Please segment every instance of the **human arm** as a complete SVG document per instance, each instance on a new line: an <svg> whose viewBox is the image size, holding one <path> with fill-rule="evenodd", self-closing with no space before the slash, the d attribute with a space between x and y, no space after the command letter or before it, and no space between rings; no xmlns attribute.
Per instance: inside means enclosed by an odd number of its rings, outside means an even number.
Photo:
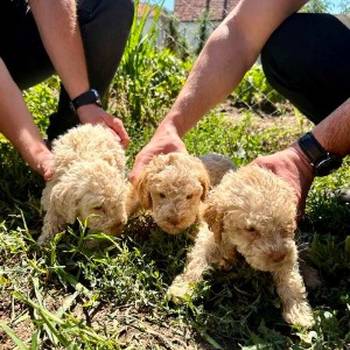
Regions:
<svg viewBox="0 0 350 350"><path fill-rule="evenodd" d="M39 173L47 180L53 175L53 157L51 153L44 144L38 129L33 122L32 117L25 104L20 91L11 77L3 61L0 58L0 131L5 137L9 139L25 160L33 169Z"/></svg>
<svg viewBox="0 0 350 350"><path fill-rule="evenodd" d="M242 0L236 7L211 35L196 62L184 86L172 107L165 118L160 124L150 142L138 155L131 176L132 180L136 178L145 164L151 159L154 154L166 152L170 150L181 151L186 149L180 138L211 108L227 96L238 84L246 72L255 62L263 46L271 34L280 23L291 14L299 9L306 1L302 0L271 0L267 1L255 0Z"/></svg>
<svg viewBox="0 0 350 350"><path fill-rule="evenodd" d="M45 48L70 98L73 99L91 88L89 82L86 61L76 11L76 0L30 0L29 2ZM77 111L79 118L82 123L104 123L114 130L119 136L123 144L127 145L129 139L126 131L120 119L114 118L97 105L91 104L85 106L79 107Z"/></svg>

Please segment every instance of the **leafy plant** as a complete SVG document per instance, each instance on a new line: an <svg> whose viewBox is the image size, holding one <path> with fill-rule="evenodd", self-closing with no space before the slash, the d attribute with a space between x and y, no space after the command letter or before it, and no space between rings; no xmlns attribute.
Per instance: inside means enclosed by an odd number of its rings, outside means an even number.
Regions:
<svg viewBox="0 0 350 350"><path fill-rule="evenodd" d="M256 64L247 72L244 78L232 94L231 97L235 106L265 112L269 114L278 113L285 111L286 101L284 97L271 87L266 78L260 64Z"/></svg>

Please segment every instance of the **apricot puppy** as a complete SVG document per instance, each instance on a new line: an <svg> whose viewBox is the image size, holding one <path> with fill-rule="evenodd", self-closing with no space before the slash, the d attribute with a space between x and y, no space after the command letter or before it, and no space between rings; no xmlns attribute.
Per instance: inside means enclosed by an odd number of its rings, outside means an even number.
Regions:
<svg viewBox="0 0 350 350"><path fill-rule="evenodd" d="M150 210L153 218L160 228L164 231L170 234L177 234L183 231L193 224L199 219L201 206L207 195L210 183L208 174L203 164L198 158L182 153L170 153L166 155L162 154L154 157L149 164L145 167L138 180L136 188L141 206L145 209Z"/></svg>
<svg viewBox="0 0 350 350"><path fill-rule="evenodd" d="M307 327L312 326L314 322L311 308L308 304L304 282L299 272L297 247L294 238L296 226L296 201L294 192L289 185L270 171L250 164L234 172L230 171L223 178L220 184L211 191L208 197L204 217L208 224L209 228L204 226L200 229L193 248L188 257L188 262L184 272L175 279L168 291L168 296L178 302L186 294L190 294L192 285L201 279L203 273L212 264L216 264L227 270L234 263L236 251L242 255L250 266L257 270L271 272L273 277L277 292L281 299L284 319L289 323Z"/></svg>
<svg viewBox="0 0 350 350"><path fill-rule="evenodd" d="M128 183L126 175L126 158L123 149L115 135L106 127L99 125L84 124L72 129L55 141L52 149L55 162L55 173L52 179L48 181L42 195L41 203L45 213L44 222L41 235L38 240L41 245L61 229L66 224L72 224L77 218L86 222L88 227L95 230L101 230L107 233L114 234L120 233L134 204L132 186Z"/></svg>

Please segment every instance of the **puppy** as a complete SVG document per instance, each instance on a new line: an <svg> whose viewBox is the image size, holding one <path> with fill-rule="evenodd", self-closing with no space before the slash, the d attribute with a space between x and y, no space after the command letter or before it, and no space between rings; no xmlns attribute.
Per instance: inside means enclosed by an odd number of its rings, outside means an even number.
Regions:
<svg viewBox="0 0 350 350"><path fill-rule="evenodd" d="M311 308L308 304L304 282L300 274L297 260L298 255L294 237L296 226L296 199L292 188L285 182L270 171L250 164L234 172L231 171L224 176L220 184L210 192L203 218L208 222L209 228L204 226L200 229L193 248L189 255L187 265L183 274L176 278L168 291L168 296L176 301L181 300L185 294L190 294L193 283L200 280L204 271L212 264L218 265L227 270L234 262L237 251L243 256L251 267L258 270L271 272L278 294L281 298L284 318L288 323L295 324L305 327L311 327L314 322Z"/></svg>
<svg viewBox="0 0 350 350"><path fill-rule="evenodd" d="M54 141L52 150L54 155L55 165L55 173L52 179L48 181L42 195L41 201L45 214L42 232L38 240L41 245L67 224L72 224L77 218L86 223L88 227L94 230L100 230L110 234L119 234L127 221L128 216L133 210L134 201L132 187L128 182L126 176L126 159L124 151L117 138L110 129L101 125L84 124L72 129L58 139Z"/></svg>
<svg viewBox="0 0 350 350"><path fill-rule="evenodd" d="M145 167L138 180L136 187L140 203L143 208L151 211L153 218L160 228L167 233L175 235L183 231L199 220L201 207L207 195L210 183L208 174L203 164L198 158L182 153L170 153L165 155L162 154L154 157L149 164Z"/></svg>

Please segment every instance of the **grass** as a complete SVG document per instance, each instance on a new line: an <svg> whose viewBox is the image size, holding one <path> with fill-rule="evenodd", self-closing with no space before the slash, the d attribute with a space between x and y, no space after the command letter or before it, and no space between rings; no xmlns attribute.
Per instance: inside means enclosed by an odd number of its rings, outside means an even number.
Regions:
<svg viewBox="0 0 350 350"><path fill-rule="evenodd" d="M321 274L323 286L308 293L318 322L311 331L306 332L288 327L281 318L279 302L268 275L253 271L243 263L228 273L211 272L198 288L195 298L180 306L173 305L164 298L167 287L184 266L184 257L191 244L185 237L170 237L161 232L148 216L132 219L123 237L109 237L101 233L88 233L83 224L78 223L57 236L45 250L39 249L35 241L41 226L39 199L43 184L40 178L30 172L7 143L1 142L0 217L0 349L12 349L15 343L18 349L284 349L344 349L350 345L350 298L349 209L347 205L341 204L333 194L335 189L349 183L349 170L347 165L335 174L315 183L309 197L306 217L300 226L300 241L310 243L307 259ZM198 154L214 151L227 154L239 164L245 164L258 155L270 153L285 146L307 127L300 118L264 119L249 113L239 119L229 114L213 111L185 139L190 152ZM137 140L129 151L130 159L150 136L151 126ZM93 238L99 242L98 248L90 250L84 242Z"/></svg>
<svg viewBox="0 0 350 350"><path fill-rule="evenodd" d="M335 190L350 183L349 161L333 175L316 181L308 198L305 219L300 225L298 239L302 246L309 246L305 259L318 270L322 279L322 285L308 294L315 313L316 326L307 332L286 325L281 316L280 304L268 274L253 271L243 261L229 273L211 271L198 287L194 298L181 305L174 305L165 299L165 293L173 278L183 269L187 250L192 246L186 236L171 237L160 231L147 215L132 219L122 237L109 237L100 232L89 233L81 222L56 235L47 248L41 250L35 242L41 228L40 196L44 184L38 176L32 173L6 141L0 138L0 349L7 349L204 349L306 349L350 349L350 211L348 205L340 202L334 194ZM259 155L268 154L283 148L311 126L303 118L292 110L294 116L264 117L263 94L268 94L273 103L283 103L279 96L273 95L261 76L261 70L255 68L234 97L208 115L186 136L185 141L189 151L198 155L213 151L228 155L239 165L244 165ZM133 141L128 150L130 166L135 155L150 138L155 126L175 98L192 62L192 58L183 61L166 49L157 53L152 45L152 36L149 40L140 35L142 21L133 27L133 33L119 71L113 82L110 98L110 112L122 117ZM25 99L42 131L47 127L47 115L54 111L57 102L58 79L52 79L25 92ZM99 245L92 250L86 242L93 238ZM236 108L242 105L250 106L238 115ZM249 81L254 82L255 89L250 89ZM282 112L291 111L283 104Z"/></svg>

